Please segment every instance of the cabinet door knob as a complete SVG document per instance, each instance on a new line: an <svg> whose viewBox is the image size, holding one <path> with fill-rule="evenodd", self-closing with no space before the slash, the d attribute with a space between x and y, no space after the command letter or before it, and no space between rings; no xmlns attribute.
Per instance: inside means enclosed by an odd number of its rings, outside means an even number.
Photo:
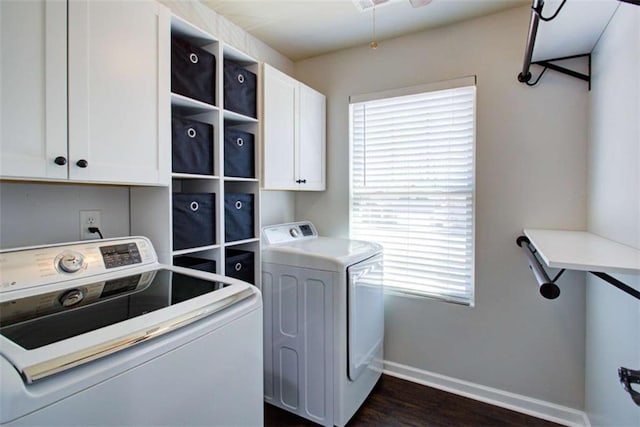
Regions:
<svg viewBox="0 0 640 427"><path fill-rule="evenodd" d="M76 165L81 168L86 168L88 165L88 161L84 159L81 159L76 162Z"/></svg>
<svg viewBox="0 0 640 427"><path fill-rule="evenodd" d="M306 183L306 179L300 179L295 182L299 183Z"/></svg>
<svg viewBox="0 0 640 427"><path fill-rule="evenodd" d="M63 156L59 156L54 159L54 163L60 166L62 166L66 165L67 161L67 159Z"/></svg>

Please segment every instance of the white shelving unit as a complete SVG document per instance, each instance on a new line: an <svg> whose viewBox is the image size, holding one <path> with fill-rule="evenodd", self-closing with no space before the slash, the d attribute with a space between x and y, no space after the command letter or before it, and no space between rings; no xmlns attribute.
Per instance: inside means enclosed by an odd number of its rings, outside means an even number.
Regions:
<svg viewBox="0 0 640 427"><path fill-rule="evenodd" d="M533 229L525 229L524 232L534 246L547 266L553 268L562 268L583 271L596 271L606 273L612 273L633 274L640 273L640 250L629 246L624 245L588 232Z"/></svg>
<svg viewBox="0 0 640 427"><path fill-rule="evenodd" d="M171 16L171 34L189 42L214 55L216 59L215 82L215 96L213 105L175 93L171 93L171 115L207 123L213 126L213 175L181 173L171 173L171 183L168 188L131 188L131 233L148 236L152 240L161 262L173 265L174 257L186 255L216 262L216 273L225 275L226 247L254 252L254 272L253 283L259 285L261 276L260 243L260 206L258 158L259 136L259 120L224 109L224 61L232 61L257 75L258 85L260 67L258 61L219 40L206 32L177 16ZM215 193L215 244L211 245L178 250L173 249L172 192ZM255 178L225 177L224 172L224 130L231 127L247 131L254 135ZM225 222L224 195L230 193L249 193L254 195L254 238L228 242L225 241ZM256 95L260 95L260 88L256 87ZM172 117L165 117L168 122Z"/></svg>
<svg viewBox="0 0 640 427"><path fill-rule="evenodd" d="M532 270L544 296L551 299L556 298L559 294L555 281L559 275L551 281L538 261L535 254L539 256L547 267L589 272L604 280L640 300L640 292L612 277L608 274L640 274L640 250L599 236L589 232L581 231L548 230L538 229L524 229L525 238L520 236L517 244L525 249Z"/></svg>

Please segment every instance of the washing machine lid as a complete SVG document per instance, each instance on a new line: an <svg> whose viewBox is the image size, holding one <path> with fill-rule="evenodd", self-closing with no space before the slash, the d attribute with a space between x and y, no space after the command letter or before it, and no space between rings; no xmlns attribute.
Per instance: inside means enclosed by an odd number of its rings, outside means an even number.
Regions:
<svg viewBox="0 0 640 427"><path fill-rule="evenodd" d="M151 242L142 236L4 250L0 251L0 357L11 363L27 384L98 359L172 332L259 294L252 285L233 278L211 273L159 264Z"/></svg>
<svg viewBox="0 0 640 427"><path fill-rule="evenodd" d="M262 262L331 271L342 272L349 266L371 257L381 252L382 248L379 244L367 241L318 236L314 226L309 222L297 222L265 227L263 233L265 244L262 254Z"/></svg>

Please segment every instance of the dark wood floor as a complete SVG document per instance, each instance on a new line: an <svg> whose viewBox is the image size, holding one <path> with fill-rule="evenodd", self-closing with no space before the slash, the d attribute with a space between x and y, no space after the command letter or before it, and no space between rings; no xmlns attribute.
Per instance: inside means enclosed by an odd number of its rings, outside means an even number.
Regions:
<svg viewBox="0 0 640 427"><path fill-rule="evenodd" d="M383 375L369 397L348 424L349 427L364 426L479 426L532 426L549 427L558 425L550 422L498 407L389 376ZM310 421L265 403L265 426L317 426Z"/></svg>

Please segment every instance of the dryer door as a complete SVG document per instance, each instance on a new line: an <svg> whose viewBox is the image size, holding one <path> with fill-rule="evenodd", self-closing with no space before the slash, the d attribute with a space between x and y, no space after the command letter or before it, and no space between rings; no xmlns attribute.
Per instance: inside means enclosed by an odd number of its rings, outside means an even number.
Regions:
<svg viewBox="0 0 640 427"><path fill-rule="evenodd" d="M384 328L384 316L382 262L382 253L348 267L348 375L350 380L355 381L366 368L382 370L382 351Z"/></svg>

